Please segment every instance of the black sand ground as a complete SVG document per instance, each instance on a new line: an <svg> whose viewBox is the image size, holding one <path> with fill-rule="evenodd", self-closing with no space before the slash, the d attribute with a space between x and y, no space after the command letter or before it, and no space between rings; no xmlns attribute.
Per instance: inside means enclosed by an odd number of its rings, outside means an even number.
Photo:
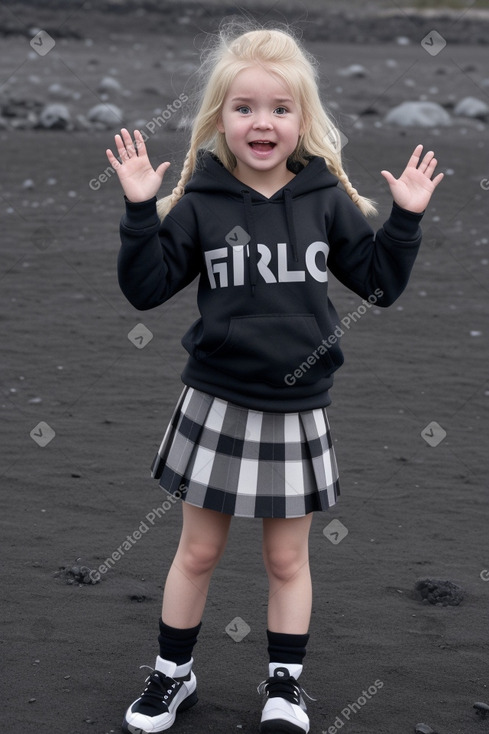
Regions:
<svg viewBox="0 0 489 734"><path fill-rule="evenodd" d="M345 35L328 38L328 21L321 39L312 14L308 48L320 58L324 99L333 105L349 141L343 152L351 176L360 191L379 201L378 227L389 213L390 197L379 171L385 167L399 174L416 143L434 148L446 175L423 221L425 240L406 292L390 310L369 309L344 335L345 365L337 375L330 415L342 480L342 499L328 514L316 515L311 533L311 560L315 596L303 685L317 701L310 703L311 732L397 734L413 732L417 722L426 722L441 734L483 734L489 727L471 708L476 700L489 701L488 621L489 577L487 454L489 383L488 376L488 132L486 123L459 118L451 127L425 130L389 128L381 123L386 111L403 100L425 97L451 108L469 94L487 100L488 54L486 43L466 45L452 41L434 58L419 45L425 33L449 21L400 20L395 36L384 38L383 20L357 21L361 43L353 43L352 20L333 20ZM196 314L194 284L160 309L140 314L127 303L118 288L115 271L122 197L117 181L111 178L96 189L88 185L108 167L103 150L112 143L113 131L14 130L10 125L0 132L2 167L0 194L2 236L1 291L3 415L1 478L3 624L2 731L15 733L105 734L118 731L124 710L140 690L146 672L139 665L153 665L163 582L179 538L180 507L168 505L147 470L181 388L180 373L186 358L179 339ZM216 21L205 5L199 22L181 10L125 14L85 7L70 18L67 9L6 3L2 8L2 99L46 100L49 83L60 82L80 96L67 102L75 116L97 103L96 83L106 74L115 75L130 93L115 100L124 111L124 123L147 120L185 91L198 58L199 29ZM261 709L256 687L266 675L266 580L261 558L261 522L235 518L227 551L214 577L195 655L200 703L179 718L172 732L257 732ZM148 141L152 160L173 160L167 183L175 181L185 150L185 132L176 130L183 110ZM461 584L466 595L458 607L424 604L413 592L417 580L428 576ZM126 541L125 551L97 585L69 584L59 568L82 564L95 570ZM49 27L59 43L45 58L29 55L29 30ZM332 288L341 317L359 308L359 299L334 282ZM349 534L334 545L322 531L333 519L341 522ZM154 334L141 350L127 336L140 322ZM224 629L239 616L251 629L238 643ZM351 63L363 63L369 76L349 79L337 73ZM477 21L470 32L488 42L487 25ZM409 46L395 41L397 35L411 38ZM459 19L460 37L469 32ZM359 128L349 115L361 115ZM322 18L333 18L334 4Z"/></svg>

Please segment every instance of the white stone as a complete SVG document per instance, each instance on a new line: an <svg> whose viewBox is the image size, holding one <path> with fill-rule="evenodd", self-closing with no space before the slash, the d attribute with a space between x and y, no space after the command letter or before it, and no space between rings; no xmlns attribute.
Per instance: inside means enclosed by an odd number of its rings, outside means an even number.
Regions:
<svg viewBox="0 0 489 734"><path fill-rule="evenodd" d="M489 106L483 101L477 98L468 96L459 101L454 110L454 115L475 118L484 119L489 116Z"/></svg>
<svg viewBox="0 0 489 734"><path fill-rule="evenodd" d="M434 102L424 101L412 101L410 102L404 102L389 111L384 119L385 123L403 126L414 126L427 127L446 126L451 124L451 120L450 116L442 106Z"/></svg>
<svg viewBox="0 0 489 734"><path fill-rule="evenodd" d="M122 87L119 81L113 77L107 75L102 78L97 87L97 91L101 93L121 93Z"/></svg>
<svg viewBox="0 0 489 734"><path fill-rule="evenodd" d="M88 120L91 122L99 123L107 128L112 128L121 125L123 118L123 114L121 109L115 105L110 103L106 103L104 104L99 104L91 108L88 113Z"/></svg>
<svg viewBox="0 0 489 734"><path fill-rule="evenodd" d="M64 129L68 127L71 121L71 115L66 105L59 103L52 103L45 106L40 114L39 121L40 126L47 129Z"/></svg>
<svg viewBox="0 0 489 734"><path fill-rule="evenodd" d="M353 64L349 66L338 70L337 74L350 78L362 78L367 77L368 73L365 67L359 64Z"/></svg>

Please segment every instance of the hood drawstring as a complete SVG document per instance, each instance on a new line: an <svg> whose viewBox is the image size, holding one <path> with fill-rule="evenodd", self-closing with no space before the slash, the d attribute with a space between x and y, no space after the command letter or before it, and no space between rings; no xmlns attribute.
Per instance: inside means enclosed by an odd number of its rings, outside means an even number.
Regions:
<svg viewBox="0 0 489 734"><path fill-rule="evenodd" d="M257 283L258 265L258 251L252 205L251 192L246 189L242 189L241 193L243 196L246 226L246 232L250 236L249 247L249 274L252 296L254 296L255 288ZM286 221L294 262L298 262L298 254L296 233L293 213L292 192L287 186L284 190L284 198Z"/></svg>
<svg viewBox="0 0 489 734"><path fill-rule="evenodd" d="M297 244L296 233L293 215L292 194L291 190L288 188L284 188L285 211L288 231L289 233L294 261L297 262L298 258Z"/></svg>
<svg viewBox="0 0 489 734"><path fill-rule="evenodd" d="M254 294L255 288L257 281L257 268L258 254L254 221L252 208L251 195L249 190L243 189L241 192L243 196L245 213L246 227L246 233L250 236L249 247L249 273L252 297Z"/></svg>

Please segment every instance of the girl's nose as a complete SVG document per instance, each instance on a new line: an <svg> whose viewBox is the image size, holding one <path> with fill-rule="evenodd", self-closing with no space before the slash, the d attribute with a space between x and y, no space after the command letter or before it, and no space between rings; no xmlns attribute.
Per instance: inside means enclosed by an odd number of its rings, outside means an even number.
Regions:
<svg viewBox="0 0 489 734"><path fill-rule="evenodd" d="M273 127L271 120L267 116L263 115L259 117L258 117L255 122L253 126L254 128L259 129L272 129Z"/></svg>

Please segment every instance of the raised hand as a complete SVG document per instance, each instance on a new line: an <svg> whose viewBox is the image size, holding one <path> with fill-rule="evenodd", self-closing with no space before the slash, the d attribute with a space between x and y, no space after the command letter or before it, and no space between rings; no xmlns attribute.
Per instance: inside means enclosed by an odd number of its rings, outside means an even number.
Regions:
<svg viewBox="0 0 489 734"><path fill-rule="evenodd" d="M115 134L115 142L120 161L115 156L110 149L106 150L107 158L117 174L127 199L133 202L139 202L147 200L155 196L161 185L165 173L170 165L168 161L161 164L155 170L150 163L142 135L139 130L134 130L134 142L127 129L121 128L121 134Z"/></svg>
<svg viewBox="0 0 489 734"><path fill-rule="evenodd" d="M420 213L425 210L435 189L444 177L444 173L440 173L433 179L431 178L434 173L437 163L433 151L428 151L420 162L423 147L420 143L415 149L399 179L395 179L389 171L384 170L380 172L387 181L394 200L399 206L409 211Z"/></svg>

